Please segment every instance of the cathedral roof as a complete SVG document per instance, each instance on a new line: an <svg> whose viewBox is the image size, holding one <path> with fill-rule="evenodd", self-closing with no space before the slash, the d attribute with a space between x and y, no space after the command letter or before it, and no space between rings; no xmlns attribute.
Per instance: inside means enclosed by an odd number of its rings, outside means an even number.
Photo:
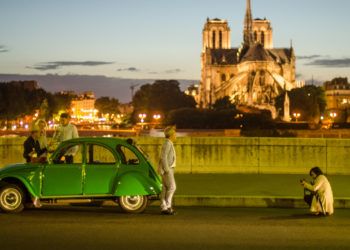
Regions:
<svg viewBox="0 0 350 250"><path fill-rule="evenodd" d="M252 61L274 61L269 52L265 49L264 48L262 44L258 43L256 43L248 49L248 50L243 57L241 61L241 62Z"/></svg>
<svg viewBox="0 0 350 250"><path fill-rule="evenodd" d="M294 49L288 48L277 48L275 49L270 49L268 50L270 54L274 59L277 63L283 64L285 63L289 63L294 55L293 50Z"/></svg>
<svg viewBox="0 0 350 250"><path fill-rule="evenodd" d="M258 43L248 49L240 61L238 61L237 55L239 51L239 48L223 49L210 49L211 60L211 64L215 65L236 65L242 62L259 61L273 61L280 64L290 63L293 56L294 56L292 48L286 48L266 49L259 43Z"/></svg>
<svg viewBox="0 0 350 250"><path fill-rule="evenodd" d="M238 63L237 60L237 54L238 50L237 48L233 48L231 49L212 49L211 52L212 64L227 65L233 65Z"/></svg>

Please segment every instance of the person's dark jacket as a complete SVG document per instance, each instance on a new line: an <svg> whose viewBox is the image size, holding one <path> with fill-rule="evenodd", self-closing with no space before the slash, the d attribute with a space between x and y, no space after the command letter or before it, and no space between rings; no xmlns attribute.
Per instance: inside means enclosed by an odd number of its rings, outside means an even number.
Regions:
<svg viewBox="0 0 350 250"><path fill-rule="evenodd" d="M42 149L40 147L39 141L34 139L32 136L29 136L26 140L23 145L24 147L24 151L23 156L26 160L27 162L31 162L31 156L29 155L33 150L34 149L38 157L44 153L48 151L47 150L46 148Z"/></svg>

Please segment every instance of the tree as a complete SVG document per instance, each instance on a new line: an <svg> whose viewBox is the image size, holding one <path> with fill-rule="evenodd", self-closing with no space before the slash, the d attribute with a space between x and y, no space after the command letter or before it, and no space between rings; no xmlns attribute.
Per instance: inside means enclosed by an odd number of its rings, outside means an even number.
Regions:
<svg viewBox="0 0 350 250"><path fill-rule="evenodd" d="M295 88L288 92L288 95L290 99L290 109L291 113L297 112L301 114L300 120L307 121L311 123L318 123L320 118L320 114L322 114L325 110L326 104L325 93L322 87L318 87L313 85L307 85L301 88ZM277 110L283 110L284 101L285 93L283 93L277 97L276 102L276 106Z"/></svg>
<svg viewBox="0 0 350 250"><path fill-rule="evenodd" d="M12 120L16 119L25 115L33 114L35 110L39 109L41 102L46 98L47 94L44 89L32 89L26 88L22 85L13 83L4 83L0 84L0 95L1 99L0 106L0 119L8 120Z"/></svg>
<svg viewBox="0 0 350 250"><path fill-rule="evenodd" d="M95 100L95 107L98 111L99 109L100 114L107 114L107 113L111 114L115 114L119 113L119 104L120 106L119 100L115 99L116 98L105 97L101 97Z"/></svg>
<svg viewBox="0 0 350 250"><path fill-rule="evenodd" d="M179 85L181 84L177 81L173 80L158 80L151 84L146 84L142 86L135 94L133 98L134 112L134 119L139 112L148 113L157 112L167 115L169 111L174 110L181 108L194 108L196 105L195 101L193 97L187 95L181 91Z"/></svg>
<svg viewBox="0 0 350 250"><path fill-rule="evenodd" d="M50 106L52 105L53 109L52 107L51 113L57 113L61 110L66 110L70 109L72 100L77 97L75 94L65 93L57 92L52 96L51 100L48 100Z"/></svg>
<svg viewBox="0 0 350 250"><path fill-rule="evenodd" d="M229 96L225 96L225 97L217 99L213 105L214 110L226 110L224 109L232 110L230 109L235 110L236 108L236 107L230 100Z"/></svg>

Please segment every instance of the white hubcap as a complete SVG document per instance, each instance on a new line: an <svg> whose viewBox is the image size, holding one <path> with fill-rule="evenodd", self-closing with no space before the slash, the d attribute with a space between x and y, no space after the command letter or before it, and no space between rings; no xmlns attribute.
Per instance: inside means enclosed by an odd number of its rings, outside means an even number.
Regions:
<svg viewBox="0 0 350 250"><path fill-rule="evenodd" d="M135 210L139 209L142 205L144 200L144 197L139 195L135 196L122 196L121 199L123 204L126 209L131 210Z"/></svg>
<svg viewBox="0 0 350 250"><path fill-rule="evenodd" d="M13 188L8 188L4 190L3 191L0 196L0 201L2 206L7 210L14 210L18 208L20 206L21 202L21 194L17 189Z"/></svg>

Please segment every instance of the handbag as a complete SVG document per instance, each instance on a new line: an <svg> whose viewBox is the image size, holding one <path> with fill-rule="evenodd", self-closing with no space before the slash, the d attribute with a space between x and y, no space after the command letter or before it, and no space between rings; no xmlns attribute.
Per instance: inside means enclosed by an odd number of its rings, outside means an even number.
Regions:
<svg viewBox="0 0 350 250"><path fill-rule="evenodd" d="M311 206L311 205L313 198L315 194L311 191L307 189L304 189L304 200L309 206L310 208Z"/></svg>

